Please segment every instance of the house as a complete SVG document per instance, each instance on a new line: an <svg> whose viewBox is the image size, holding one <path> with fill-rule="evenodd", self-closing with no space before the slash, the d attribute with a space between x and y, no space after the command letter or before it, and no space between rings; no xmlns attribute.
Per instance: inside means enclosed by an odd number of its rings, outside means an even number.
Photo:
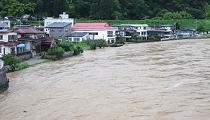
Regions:
<svg viewBox="0 0 210 120"><path fill-rule="evenodd" d="M152 27L154 30L161 30L173 33L176 29L177 28L173 25L159 25Z"/></svg>
<svg viewBox="0 0 210 120"><path fill-rule="evenodd" d="M35 29L44 31L44 26L43 26L40 24L33 23L29 25L31 26L31 27Z"/></svg>
<svg viewBox="0 0 210 120"><path fill-rule="evenodd" d="M113 26L118 28L117 32L116 30L116 35L119 36L129 39L133 36L135 35L140 37L144 39L147 39L148 33L147 35L148 25L146 24L124 24L120 25L117 25Z"/></svg>
<svg viewBox="0 0 210 120"><path fill-rule="evenodd" d="M71 23L59 22L55 22L51 24L50 24L44 28L47 28L49 33L49 36L54 38L55 39L61 40L65 40L65 36L70 33L70 29L68 28L70 28L72 24Z"/></svg>
<svg viewBox="0 0 210 120"><path fill-rule="evenodd" d="M175 34L176 28L174 25L158 25L156 26L151 26L148 32L149 32L149 36L153 36L155 35L152 33L158 34L156 35L161 37L161 40L168 40L175 39L176 38Z"/></svg>
<svg viewBox="0 0 210 120"><path fill-rule="evenodd" d="M89 33L90 39L96 40L94 39L103 39L107 41L109 43L115 43L116 41L116 37L115 33L117 30L117 28L110 26L110 24L106 22L79 22L74 25L74 26L70 28L73 32L82 32Z"/></svg>
<svg viewBox="0 0 210 120"><path fill-rule="evenodd" d="M61 14L60 13L59 18L47 17L44 21L44 27L46 27L51 24L54 23L60 23L58 22L65 23L70 23L72 27L74 24L74 19L73 18L69 18L69 15L64 12L62 13L64 14ZM47 28L45 28L44 31L49 34L49 29Z"/></svg>
<svg viewBox="0 0 210 120"><path fill-rule="evenodd" d="M176 34L177 38L179 39L182 38L180 39L184 38L188 38L195 37L197 32L197 28L195 27L185 27L182 29L177 31Z"/></svg>
<svg viewBox="0 0 210 120"><path fill-rule="evenodd" d="M7 24L5 23L0 23L0 30L8 30L9 28Z"/></svg>
<svg viewBox="0 0 210 120"><path fill-rule="evenodd" d="M146 24L123 24L123 26L129 26L129 29L135 31L136 35L138 35L140 37L147 39L148 34L147 36L148 25Z"/></svg>
<svg viewBox="0 0 210 120"><path fill-rule="evenodd" d="M21 43L25 45L24 50L24 51L29 52L30 52L34 55L33 56L44 51L47 51L54 42L54 39L49 37L44 33L46 32L39 31L35 29L29 28L20 28L22 29L17 29L16 31L18 34L18 41L23 42Z"/></svg>
<svg viewBox="0 0 210 120"><path fill-rule="evenodd" d="M13 31L9 30L6 30L2 31L4 30L0 31L0 57L3 57L3 55L9 54L9 53L14 55L18 54L18 49L17 45L21 43L17 41L17 33Z"/></svg>
<svg viewBox="0 0 210 120"><path fill-rule="evenodd" d="M0 20L0 30L6 29L10 29L11 27L11 22L8 20Z"/></svg>
<svg viewBox="0 0 210 120"><path fill-rule="evenodd" d="M85 32L75 32L71 33L67 35L66 36L66 40L64 41L75 42L81 42L81 41L90 39L89 33Z"/></svg>

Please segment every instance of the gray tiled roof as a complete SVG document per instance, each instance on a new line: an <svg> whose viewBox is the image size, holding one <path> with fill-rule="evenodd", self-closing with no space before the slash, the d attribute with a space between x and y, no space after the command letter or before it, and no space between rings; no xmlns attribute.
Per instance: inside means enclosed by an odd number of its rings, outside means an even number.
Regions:
<svg viewBox="0 0 210 120"><path fill-rule="evenodd" d="M86 32L75 32L71 33L65 36L68 37L83 37L89 33Z"/></svg>
<svg viewBox="0 0 210 120"><path fill-rule="evenodd" d="M69 25L71 25L71 23L61 22L55 22L47 26L47 28L61 28L65 27Z"/></svg>

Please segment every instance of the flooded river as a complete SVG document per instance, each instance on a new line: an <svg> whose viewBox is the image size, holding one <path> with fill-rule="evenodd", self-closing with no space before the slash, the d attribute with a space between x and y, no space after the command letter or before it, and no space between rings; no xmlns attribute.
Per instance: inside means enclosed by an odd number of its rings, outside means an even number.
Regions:
<svg viewBox="0 0 210 120"><path fill-rule="evenodd" d="M120 48L108 48L95 51L87 51L82 55L54 62L39 65L17 72L9 74L10 81L10 87L7 92L0 95L0 120L210 120L210 39L208 40L186 40L174 41L151 43L133 44L126 45Z"/></svg>

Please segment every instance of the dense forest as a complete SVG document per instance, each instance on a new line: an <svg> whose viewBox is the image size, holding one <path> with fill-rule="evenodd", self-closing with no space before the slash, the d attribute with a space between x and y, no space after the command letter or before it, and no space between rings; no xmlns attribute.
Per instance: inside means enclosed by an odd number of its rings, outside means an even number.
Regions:
<svg viewBox="0 0 210 120"><path fill-rule="evenodd" d="M36 16L56 16L64 11L70 14L70 16L75 18L94 19L144 19L148 18L165 19L189 19L193 18L198 19L206 19L210 18L210 0L0 0L0 16L14 16L18 17L24 14L30 14Z"/></svg>

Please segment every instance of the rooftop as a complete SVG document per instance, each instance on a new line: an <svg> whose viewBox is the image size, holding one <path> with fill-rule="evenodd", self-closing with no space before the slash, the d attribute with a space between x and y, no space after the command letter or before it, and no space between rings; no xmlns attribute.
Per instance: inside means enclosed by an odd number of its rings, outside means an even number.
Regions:
<svg viewBox="0 0 210 120"><path fill-rule="evenodd" d="M20 43L22 43L20 41L10 42L6 42L0 41L0 45L11 46L15 46L19 44Z"/></svg>
<svg viewBox="0 0 210 120"><path fill-rule="evenodd" d="M71 33L65 37L82 37L88 34L87 32L74 32L72 33Z"/></svg>
<svg viewBox="0 0 210 120"><path fill-rule="evenodd" d="M14 31L10 30L0 30L0 34L6 34Z"/></svg>
<svg viewBox="0 0 210 120"><path fill-rule="evenodd" d="M123 24L120 26L136 26L134 27L143 26L148 26L148 24Z"/></svg>
<svg viewBox="0 0 210 120"><path fill-rule="evenodd" d="M87 30L98 29L117 29L117 28L110 26L110 24L106 22L80 22L76 23L73 27L70 28L73 30L81 30L79 29L83 30Z"/></svg>
<svg viewBox="0 0 210 120"><path fill-rule="evenodd" d="M40 31L30 28L24 28L16 30L17 33L24 34L44 34L44 32Z"/></svg>
<svg viewBox="0 0 210 120"><path fill-rule="evenodd" d="M50 28L61 28L65 27L69 25L71 25L71 23L61 22L55 22L45 27Z"/></svg>

